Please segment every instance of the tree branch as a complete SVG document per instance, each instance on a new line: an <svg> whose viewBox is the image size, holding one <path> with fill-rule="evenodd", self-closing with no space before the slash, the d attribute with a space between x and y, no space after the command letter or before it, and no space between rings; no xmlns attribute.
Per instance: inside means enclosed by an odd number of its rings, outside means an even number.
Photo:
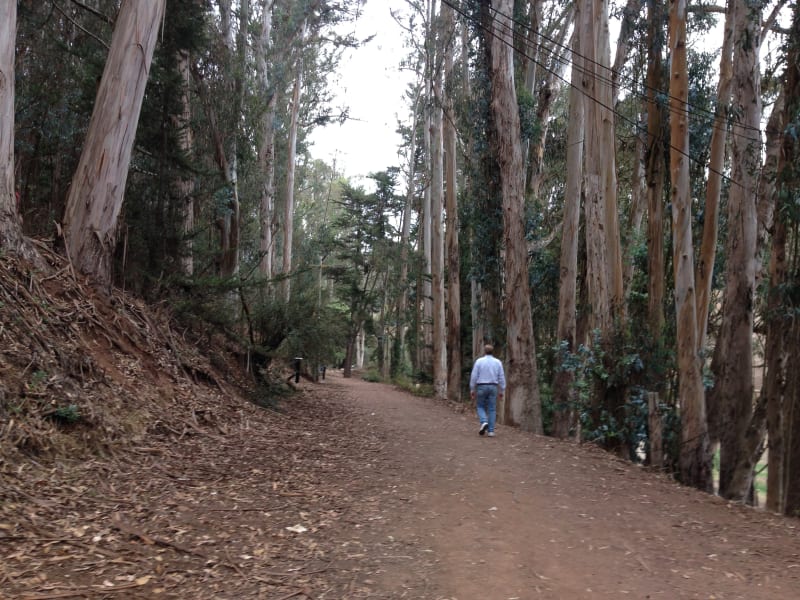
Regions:
<svg viewBox="0 0 800 600"><path fill-rule="evenodd" d="M87 5L79 0L71 0L72 3L86 11L92 14L113 27L114 25L114 19L94 8Z"/></svg>

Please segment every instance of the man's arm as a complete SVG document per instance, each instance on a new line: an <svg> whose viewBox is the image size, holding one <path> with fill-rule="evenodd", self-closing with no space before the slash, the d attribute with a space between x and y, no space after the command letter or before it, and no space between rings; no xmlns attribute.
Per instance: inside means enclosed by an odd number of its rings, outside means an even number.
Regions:
<svg viewBox="0 0 800 600"><path fill-rule="evenodd" d="M474 400L475 398L475 392L477 381L478 363L477 359L473 365L471 373L469 386L470 388L470 398Z"/></svg>

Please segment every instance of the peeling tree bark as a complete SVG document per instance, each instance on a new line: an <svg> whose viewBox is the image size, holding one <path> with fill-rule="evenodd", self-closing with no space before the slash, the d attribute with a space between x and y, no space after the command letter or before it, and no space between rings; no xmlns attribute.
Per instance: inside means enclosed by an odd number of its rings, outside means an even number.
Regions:
<svg viewBox="0 0 800 600"><path fill-rule="evenodd" d="M284 277L282 288L284 301L288 303L291 296L291 288L290 277L292 265L294 217L294 202L297 140L299 123L300 101L300 95L303 82L303 68L302 49L307 29L307 21L304 21L296 59L296 72L292 98L288 145L286 195L284 207L282 273Z"/></svg>
<svg viewBox="0 0 800 600"><path fill-rule="evenodd" d="M784 289L790 277L788 209L791 203L791 190L796 190L800 179L796 165L800 154L800 148L794 136L784 135L778 157L776 184L777 192L769 267L769 285L766 316L767 330L765 351L766 375L763 394L766 402L766 417L769 445L766 509L771 511L791 514L793 496L794 509L800 507L800 488L797 475L792 482L789 471L792 463L796 472L800 453L800 411L797 369L798 318L786 315ZM793 42L789 47L782 95L785 101L780 119L773 127L782 133L796 117L800 108L800 5L795 4L791 38ZM790 500L787 512L787 494Z"/></svg>
<svg viewBox="0 0 800 600"><path fill-rule="evenodd" d="M441 9L441 13L445 38L444 59L444 67L446 78L444 96L444 121L443 125L445 186L447 285L447 300L446 310L448 359L447 398L455 403L461 400L461 320L459 232L459 222L456 174L457 168L457 143L455 123L456 118L453 104L454 84L454 43L456 35L455 16L452 8L443 3Z"/></svg>
<svg viewBox="0 0 800 600"><path fill-rule="evenodd" d="M276 89L270 90L271 83L267 57L269 51L272 26L272 11L275 0L263 0L262 5L261 27L256 50L256 65L260 92L268 98L265 110L260 122L260 142L258 156L262 179L261 183L259 207L259 224L260 228L259 245L260 258L259 263L259 273L266 278L271 278L273 274L273 236L272 225L274 216L275 176L275 129L274 124L278 94Z"/></svg>
<svg viewBox="0 0 800 600"><path fill-rule="evenodd" d="M692 239L692 206L690 188L688 108L689 82L688 77L686 17L686 0L670 0L669 35L671 65L670 88L670 164L673 242L673 263L675 287L676 328L681 432L680 454L678 459L680 476L683 483L708 492L712 492L711 459L706 421L705 402L700 360L697 344L697 323L695 299L694 258Z"/></svg>
<svg viewBox="0 0 800 600"><path fill-rule="evenodd" d="M760 7L743 0L734 0L734 39L733 104L735 117L732 138L732 181L728 202L728 229L726 277L721 330L718 342L725 351L719 369L717 382L722 418L720 434L720 473L719 494L726 498L744 501L749 494L758 444L752 445L752 438L748 434L753 413L752 343L755 291L756 232L757 228L756 196L757 176L760 166L760 145L759 134L761 114L760 74L758 56L760 29Z"/></svg>
<svg viewBox="0 0 800 600"><path fill-rule="evenodd" d="M194 219L194 182L192 176L180 172L176 177L174 184L175 195L180 205L182 220L182 244L179 251L179 261L181 273L188 277L192 276L194 271L193 251ZM193 152L193 138L191 126L191 111L190 88L191 79L190 58L188 51L180 50L177 57L179 71L181 78L181 110L174 120L177 133L177 140L179 148L185 160L190 160Z"/></svg>
<svg viewBox="0 0 800 600"><path fill-rule="evenodd" d="M525 239L524 176L520 132L519 112L514 81L512 25L508 16L513 13L513 0L498 0L493 18L490 46L491 62L491 107L494 118L494 146L499 165L502 191L505 253L504 260L505 277L507 341L508 383L503 422L538 433L542 433L541 405L538 387L527 262L527 247Z"/></svg>
<svg viewBox="0 0 800 600"><path fill-rule="evenodd" d="M566 350L571 353L576 352L577 287L578 251L583 165L584 92L580 73L583 69L582 52L579 34L573 33L572 44L573 53L567 143L566 183L561 246L557 340L561 344L566 343ZM553 419L553 436L566 439L577 423L576 412L572 405L571 388L573 372L557 369L553 385L553 400L555 407ZM576 22L580 21L580 5L576 4Z"/></svg>
<svg viewBox="0 0 800 600"><path fill-rule="evenodd" d="M16 18L17 2L7 1L0 4L0 249L8 249L15 253L22 247L23 241L21 222L16 200L14 180L15 88L15 62Z"/></svg>
<svg viewBox="0 0 800 600"><path fill-rule="evenodd" d="M112 276L112 259L117 237L118 217L122 206L130 159L150 66L165 5L165 0L124 0L116 21L109 54L101 80L84 146L68 196L64 224L67 251L76 267L82 272L92 276L101 284L110 285Z"/></svg>
<svg viewBox="0 0 800 600"><path fill-rule="evenodd" d="M647 85L648 114L647 119L647 137L645 159L646 164L645 173L648 213L647 236L649 270L648 275L648 326L652 340L659 342L662 338L665 319L663 306L665 293L664 274L664 203L663 196L665 175L664 171L666 108L659 98L657 91L663 89L665 85L663 73L663 49L664 45L662 23L665 16L665 5L663 0L651 0L649 7Z"/></svg>
<svg viewBox="0 0 800 600"><path fill-rule="evenodd" d="M724 167L728 112L731 93L733 45L733 11L731 5L726 12L723 42L721 52L718 88L717 109L712 127L704 217L702 241L696 269L697 294L698 348L701 352L705 350L714 266L717 248L721 186Z"/></svg>

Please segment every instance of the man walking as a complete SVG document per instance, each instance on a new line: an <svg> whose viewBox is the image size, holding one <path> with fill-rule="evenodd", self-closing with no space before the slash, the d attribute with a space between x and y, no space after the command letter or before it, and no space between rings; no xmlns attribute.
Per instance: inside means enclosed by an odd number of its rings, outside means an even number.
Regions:
<svg viewBox="0 0 800 600"><path fill-rule="evenodd" d="M506 384L502 362L493 356L493 346L488 344L484 347L484 356L475 361L470 378L470 397L476 404L477 413L480 424L478 433L482 436L488 432L488 437L494 437L495 431L497 398L502 396L505 392Z"/></svg>

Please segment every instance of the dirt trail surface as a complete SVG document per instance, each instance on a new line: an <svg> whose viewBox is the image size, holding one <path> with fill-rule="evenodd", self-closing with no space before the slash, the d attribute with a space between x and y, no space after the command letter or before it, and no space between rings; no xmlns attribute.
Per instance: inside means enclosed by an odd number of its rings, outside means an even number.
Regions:
<svg viewBox="0 0 800 600"><path fill-rule="evenodd" d="M0 597L33 600L64 598L339 600L350 599L478 600L615 598L800 599L800 546L797 521L774 517L689 490L593 449L500 427L496 438L479 437L473 412L415 397L387 386L329 373L324 383L301 382L299 393L282 401L279 413L227 399L192 426L168 429L116 458L39 465L35 461L3 472L0 507Z"/></svg>

